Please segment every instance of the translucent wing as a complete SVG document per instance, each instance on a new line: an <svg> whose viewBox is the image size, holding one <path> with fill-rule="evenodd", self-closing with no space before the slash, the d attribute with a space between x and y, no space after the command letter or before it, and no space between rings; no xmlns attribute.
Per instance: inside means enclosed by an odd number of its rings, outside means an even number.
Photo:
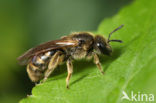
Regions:
<svg viewBox="0 0 156 103"><path fill-rule="evenodd" d="M37 56L43 53L50 51L50 50L59 49L66 47L66 48L69 47L74 47L78 45L78 42L76 40L68 39L59 39L61 40L56 40L47 42L40 45L34 48L29 49L29 50L19 57L17 59L19 62L19 64L24 65L25 65L33 58L31 57Z"/></svg>

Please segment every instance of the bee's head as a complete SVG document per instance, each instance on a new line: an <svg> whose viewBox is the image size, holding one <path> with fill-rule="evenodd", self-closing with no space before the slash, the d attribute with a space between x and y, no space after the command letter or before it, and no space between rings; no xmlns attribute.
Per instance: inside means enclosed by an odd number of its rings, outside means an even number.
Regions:
<svg viewBox="0 0 156 103"><path fill-rule="evenodd" d="M111 55L112 51L112 49L108 41L109 40L107 40L103 37L99 35L97 35L96 37L95 35L94 47L97 53L100 54Z"/></svg>
<svg viewBox="0 0 156 103"><path fill-rule="evenodd" d="M95 36L94 43L94 48L98 54L102 54L110 56L112 53L112 49L110 44L108 43L113 42L118 42L122 43L122 41L120 40L110 40L111 34L116 31L122 27L124 26L122 25L120 26L110 33L108 39L106 39L103 37L99 35Z"/></svg>

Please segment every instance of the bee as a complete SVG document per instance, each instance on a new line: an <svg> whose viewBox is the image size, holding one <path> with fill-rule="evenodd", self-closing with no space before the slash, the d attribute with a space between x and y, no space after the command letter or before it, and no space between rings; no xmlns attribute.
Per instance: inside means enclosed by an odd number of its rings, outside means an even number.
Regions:
<svg viewBox="0 0 156 103"><path fill-rule="evenodd" d="M66 62L68 75L67 74L66 81L66 87L69 88L69 81L72 75L73 71L73 66L72 61L75 60L85 58L89 58L89 59L93 58L93 60L97 67L103 75L103 72L104 74L99 58L100 55L106 55L110 56L112 53L112 49L110 44L108 43L113 42L118 42L122 43L122 41L120 40L110 40L110 38L113 33L114 32L123 27L123 25L121 25L110 33L108 39L104 38L104 37L99 35L95 35L90 32L75 32L67 36L61 37L61 39L47 42L40 45L34 48L29 49L29 50L22 55L23 56L18 57L18 60L21 65L27 65L27 68L26 68L28 75L32 82L37 82L43 79L42 82L45 82L52 72L56 69L58 65L63 64L61 63Z"/></svg>

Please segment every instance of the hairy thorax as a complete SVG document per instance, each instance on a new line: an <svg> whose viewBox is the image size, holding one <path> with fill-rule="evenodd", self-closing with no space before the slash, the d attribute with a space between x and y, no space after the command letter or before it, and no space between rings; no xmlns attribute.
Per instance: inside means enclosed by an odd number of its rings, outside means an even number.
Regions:
<svg viewBox="0 0 156 103"><path fill-rule="evenodd" d="M82 48L72 48L71 51L71 57L74 59L81 59L86 57L87 55L87 51Z"/></svg>
<svg viewBox="0 0 156 103"><path fill-rule="evenodd" d="M71 48L70 47L70 52L69 52L72 58L75 59L82 59L86 57L90 51L90 50L93 46L93 40L94 40L92 35L89 33L85 33L81 32L83 33L74 33L73 38L72 36L73 40L74 40L78 41L79 45L75 47Z"/></svg>

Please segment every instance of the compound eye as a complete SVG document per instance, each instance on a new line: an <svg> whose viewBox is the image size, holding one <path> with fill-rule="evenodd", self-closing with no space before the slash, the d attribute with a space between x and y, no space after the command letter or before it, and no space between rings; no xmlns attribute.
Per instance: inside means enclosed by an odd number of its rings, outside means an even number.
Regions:
<svg viewBox="0 0 156 103"><path fill-rule="evenodd" d="M101 48L102 47L103 47L102 43L97 43L97 46Z"/></svg>
<svg viewBox="0 0 156 103"><path fill-rule="evenodd" d="M105 49L106 48L104 44L102 43L97 43L97 45L101 52L103 52Z"/></svg>
<svg viewBox="0 0 156 103"><path fill-rule="evenodd" d="M111 51L107 48L106 49L106 45L103 43L97 43L97 46L102 54L109 55L110 55Z"/></svg>

